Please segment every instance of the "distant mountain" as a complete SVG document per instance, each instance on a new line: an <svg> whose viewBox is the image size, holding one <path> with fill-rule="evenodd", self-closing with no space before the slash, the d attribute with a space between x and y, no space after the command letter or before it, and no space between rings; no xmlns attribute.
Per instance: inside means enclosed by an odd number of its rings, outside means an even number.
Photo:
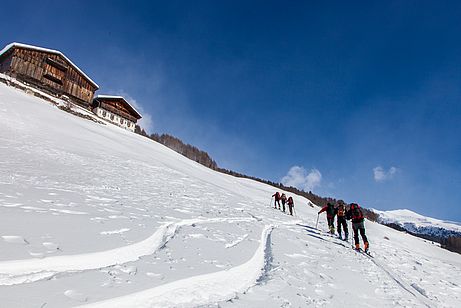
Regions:
<svg viewBox="0 0 461 308"><path fill-rule="evenodd" d="M378 215L377 222L408 233L427 239L441 243L444 248L455 251L460 252L461 248L461 224L456 222L446 221L441 220L424 216L409 210L404 209L388 211L381 211L374 209L371 210Z"/></svg>

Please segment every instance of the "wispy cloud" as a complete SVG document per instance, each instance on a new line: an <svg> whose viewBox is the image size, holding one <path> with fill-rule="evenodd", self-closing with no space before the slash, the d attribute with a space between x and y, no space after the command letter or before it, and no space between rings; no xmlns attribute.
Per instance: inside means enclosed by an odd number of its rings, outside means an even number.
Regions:
<svg viewBox="0 0 461 308"><path fill-rule="evenodd" d="M311 191L316 187L320 186L322 178L320 171L316 169L311 169L309 173L304 167L296 166L291 167L286 176L283 177L281 181L284 186L290 186L307 191Z"/></svg>
<svg viewBox="0 0 461 308"><path fill-rule="evenodd" d="M387 171L380 166L378 166L374 168L373 169L374 180L377 182L384 182L384 181L392 179L394 176L398 171L399 170L395 167L390 167Z"/></svg>
<svg viewBox="0 0 461 308"><path fill-rule="evenodd" d="M120 90L116 91L117 95L123 96L142 116L142 118L138 121L138 125L143 128L150 134L153 130L154 124L152 116L144 110L144 108L130 95L125 91L123 90Z"/></svg>

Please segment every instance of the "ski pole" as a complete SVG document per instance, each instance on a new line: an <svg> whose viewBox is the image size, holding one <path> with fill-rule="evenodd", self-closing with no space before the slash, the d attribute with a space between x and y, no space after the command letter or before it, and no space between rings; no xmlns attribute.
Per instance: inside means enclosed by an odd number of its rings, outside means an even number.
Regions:
<svg viewBox="0 0 461 308"><path fill-rule="evenodd" d="M272 207L272 201L273 197L271 197L270 203L270 207Z"/></svg>
<svg viewBox="0 0 461 308"><path fill-rule="evenodd" d="M319 215L318 213L316 224L316 229L318 229L318 227Z"/></svg>
<svg viewBox="0 0 461 308"><path fill-rule="evenodd" d="M294 206L293 205L293 211L296 218L297 216L297 214Z"/></svg>

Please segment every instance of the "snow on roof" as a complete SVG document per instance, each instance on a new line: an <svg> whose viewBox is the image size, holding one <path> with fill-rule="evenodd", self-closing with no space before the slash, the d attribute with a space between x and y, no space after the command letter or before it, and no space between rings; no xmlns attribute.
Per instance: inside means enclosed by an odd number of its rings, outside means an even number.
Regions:
<svg viewBox="0 0 461 308"><path fill-rule="evenodd" d="M115 99L121 99L125 100L126 99L122 96L112 95L99 95L99 94L94 98L100 98Z"/></svg>
<svg viewBox="0 0 461 308"><path fill-rule="evenodd" d="M49 49L41 47L25 44L21 43L13 42L4 47L0 52L0 56L7 52L9 50L14 47L29 49L56 54L61 56L69 62L72 67L73 67L79 72L92 84L99 90L99 86L90 78L77 66L68 58L61 52L57 50Z"/></svg>
<svg viewBox="0 0 461 308"><path fill-rule="evenodd" d="M137 111L135 107L126 100L123 96L109 95L97 95L93 98L96 99L100 98L103 99L120 99L124 101L127 105L135 111L140 118L142 118L141 114Z"/></svg>

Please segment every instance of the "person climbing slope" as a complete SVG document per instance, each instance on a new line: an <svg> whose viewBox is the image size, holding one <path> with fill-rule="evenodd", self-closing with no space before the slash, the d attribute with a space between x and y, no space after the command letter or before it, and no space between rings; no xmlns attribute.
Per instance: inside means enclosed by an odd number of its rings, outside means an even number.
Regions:
<svg viewBox="0 0 461 308"><path fill-rule="evenodd" d="M327 215L327 220L329 228L331 234L333 234L335 233L334 220L336 213L333 203L329 202L328 201L327 206L323 207L318 213L319 214L326 211Z"/></svg>
<svg viewBox="0 0 461 308"><path fill-rule="evenodd" d="M338 200L338 207L336 208L337 216L337 231L340 239L342 239L346 241L348 240L348 228L346 218L346 211L344 203L341 199L339 202ZM342 238L342 228L344 231L344 238Z"/></svg>
<svg viewBox="0 0 461 308"><path fill-rule="evenodd" d="M285 206L287 199L286 195L285 195L283 192L281 196L282 208L282 209L285 214L286 209Z"/></svg>
<svg viewBox="0 0 461 308"><path fill-rule="evenodd" d="M289 197L288 198L287 202L289 209L290 215L293 216L293 212L294 204L293 198L291 196Z"/></svg>
<svg viewBox="0 0 461 308"><path fill-rule="evenodd" d="M367 253L369 249L369 243L366 234L365 235L364 217L363 213L359 205L355 203L351 203L350 208L346 213L346 219L351 220L352 222L352 226L354 234L355 249L360 250L359 231L364 243L364 249Z"/></svg>
<svg viewBox="0 0 461 308"><path fill-rule="evenodd" d="M277 203L278 205L278 209L280 209L280 199L281 197L279 192L277 192L273 195L271 196L274 197L275 197L274 208L275 209L277 209Z"/></svg>

